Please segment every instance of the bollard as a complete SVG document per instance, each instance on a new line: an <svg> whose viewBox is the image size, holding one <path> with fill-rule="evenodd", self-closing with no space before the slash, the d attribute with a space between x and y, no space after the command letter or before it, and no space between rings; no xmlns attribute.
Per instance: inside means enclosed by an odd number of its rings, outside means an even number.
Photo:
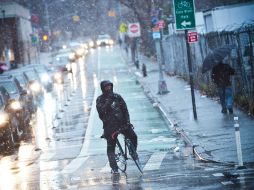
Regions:
<svg viewBox="0 0 254 190"><path fill-rule="evenodd" d="M136 60L134 63L137 69L139 69L139 60Z"/></svg>
<svg viewBox="0 0 254 190"><path fill-rule="evenodd" d="M147 71L146 66L143 62L142 67L143 78L144 77L148 76L147 75Z"/></svg>
<svg viewBox="0 0 254 190"><path fill-rule="evenodd" d="M37 151L40 151L42 149L39 147L39 143L38 134L37 125L33 127L34 132L35 144L35 149L33 150Z"/></svg>
<svg viewBox="0 0 254 190"><path fill-rule="evenodd" d="M240 134L240 130L238 121L238 117L234 117L234 123L235 133L236 141L237 151L238 163L240 167L243 167L242 150L241 145Z"/></svg>
<svg viewBox="0 0 254 190"><path fill-rule="evenodd" d="M64 94L64 99L63 97L64 101L64 106L68 106L68 99L67 88L69 87L66 87L63 92Z"/></svg>

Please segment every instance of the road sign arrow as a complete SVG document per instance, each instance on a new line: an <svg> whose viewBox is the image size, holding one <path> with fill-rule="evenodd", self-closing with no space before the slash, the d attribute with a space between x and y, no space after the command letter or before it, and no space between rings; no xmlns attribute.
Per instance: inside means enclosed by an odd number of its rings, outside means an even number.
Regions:
<svg viewBox="0 0 254 190"><path fill-rule="evenodd" d="M191 25L191 22L190 21L188 22L184 20L181 24L182 26L186 27L187 25Z"/></svg>

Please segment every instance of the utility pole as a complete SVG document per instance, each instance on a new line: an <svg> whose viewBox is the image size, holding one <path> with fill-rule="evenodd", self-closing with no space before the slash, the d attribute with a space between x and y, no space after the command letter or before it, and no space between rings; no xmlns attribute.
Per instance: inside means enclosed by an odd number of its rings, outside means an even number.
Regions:
<svg viewBox="0 0 254 190"><path fill-rule="evenodd" d="M159 73L158 90L158 94L165 94L169 92L167 89L167 85L165 80L164 79L162 67L162 59L161 42L161 31L159 27L157 26L154 27L156 28L153 28L153 38L155 42L156 52L158 65L159 67ZM154 14L153 16L156 21L156 25L157 25L158 21L159 16L160 18L160 13L157 14L157 10L155 8L154 1L152 0L152 11L151 15Z"/></svg>

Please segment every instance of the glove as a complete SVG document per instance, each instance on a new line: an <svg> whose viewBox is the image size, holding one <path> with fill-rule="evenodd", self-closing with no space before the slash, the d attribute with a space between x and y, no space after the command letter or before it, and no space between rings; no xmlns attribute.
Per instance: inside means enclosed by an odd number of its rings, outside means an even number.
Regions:
<svg viewBox="0 0 254 190"><path fill-rule="evenodd" d="M104 109L105 108L107 110L111 107L112 101L113 103L112 99L105 99Z"/></svg>
<svg viewBox="0 0 254 190"><path fill-rule="evenodd" d="M114 141L116 139L119 133L119 131L116 131L111 134L111 137Z"/></svg>

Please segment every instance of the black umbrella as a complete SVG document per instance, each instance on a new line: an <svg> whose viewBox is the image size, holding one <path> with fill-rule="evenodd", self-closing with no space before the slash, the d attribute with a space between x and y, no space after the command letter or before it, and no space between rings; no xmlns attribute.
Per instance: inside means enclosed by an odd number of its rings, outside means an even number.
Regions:
<svg viewBox="0 0 254 190"><path fill-rule="evenodd" d="M204 73L210 70L216 65L223 60L226 56L230 54L231 51L234 47L234 45L226 45L219 47L215 49L210 53L206 56L203 62L202 73Z"/></svg>

